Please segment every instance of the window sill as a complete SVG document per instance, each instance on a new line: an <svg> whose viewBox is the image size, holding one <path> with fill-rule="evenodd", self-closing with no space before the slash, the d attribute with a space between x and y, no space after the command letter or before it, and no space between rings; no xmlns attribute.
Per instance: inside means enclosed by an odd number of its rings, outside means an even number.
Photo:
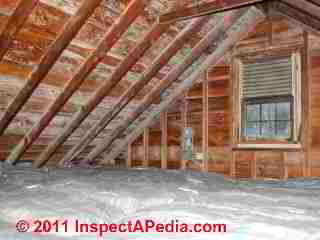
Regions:
<svg viewBox="0 0 320 240"><path fill-rule="evenodd" d="M285 151L301 151L302 149L302 148L301 144L292 144L288 143L290 144L238 144L233 147L233 151L245 151L249 150L260 151L272 150Z"/></svg>

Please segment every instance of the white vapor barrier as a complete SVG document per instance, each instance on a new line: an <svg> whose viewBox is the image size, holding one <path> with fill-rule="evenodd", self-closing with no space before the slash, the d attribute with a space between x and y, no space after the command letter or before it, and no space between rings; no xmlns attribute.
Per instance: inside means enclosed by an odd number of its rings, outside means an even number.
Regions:
<svg viewBox="0 0 320 240"><path fill-rule="evenodd" d="M117 240L128 239L143 239L246 240L320 240L320 179L280 181L275 180L259 181L244 181L228 180L220 175L187 171L151 169L53 169L49 168L38 170L23 166L12 166L0 165L0 240L27 240L31 239L62 240L113 239ZM215 232L208 233L180 232L157 232L153 229L148 232L114 233L107 232L100 235L94 231L90 233L76 231L76 222L91 224L116 224L141 221L141 223L151 220L156 224L185 223L191 228L196 224L225 224L227 232L223 233ZM47 228L50 222L51 232L34 233L37 219ZM29 232L17 232L17 226L21 230L27 230L16 223L22 220L29 222ZM60 224L56 232L53 225L56 220ZM67 232L62 223L67 220L68 227Z"/></svg>

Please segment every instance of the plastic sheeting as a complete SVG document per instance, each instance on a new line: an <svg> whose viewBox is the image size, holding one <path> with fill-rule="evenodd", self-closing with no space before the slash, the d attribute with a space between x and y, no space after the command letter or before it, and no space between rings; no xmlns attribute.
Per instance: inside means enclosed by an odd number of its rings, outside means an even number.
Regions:
<svg viewBox="0 0 320 240"><path fill-rule="evenodd" d="M0 239L13 240L46 239L58 240L75 239L80 240L95 239L208 239L239 240L281 240L285 239L310 240L320 240L320 181L316 179L310 180L298 180L283 182L273 180L267 181L239 181L227 180L222 176L215 174L205 174L188 171L163 171L159 169L151 169L147 170L137 169L47 169L36 170L26 167L16 167L0 166ZM15 228L18 219L76 219L82 222L91 223L124 223L134 219L154 219L161 224L173 220L192 224L199 223L222 223L227 224L227 233L106 233L103 238L99 238L96 234L81 234L74 232L60 232L41 235L33 233L17 233Z"/></svg>

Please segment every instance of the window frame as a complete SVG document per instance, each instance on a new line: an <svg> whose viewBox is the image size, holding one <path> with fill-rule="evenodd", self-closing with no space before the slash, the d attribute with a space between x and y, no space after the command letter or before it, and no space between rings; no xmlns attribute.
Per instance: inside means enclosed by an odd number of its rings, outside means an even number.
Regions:
<svg viewBox="0 0 320 240"><path fill-rule="evenodd" d="M294 114L294 96L290 95L282 96L270 96L264 97L250 98L246 98L242 99L241 105L242 119L241 129L242 133L241 132L242 139L243 137L245 141L255 140L259 141L260 140L267 140L269 139L261 138L252 138L248 137L247 132L247 123L250 122L256 122L260 123L267 122L290 122L290 137L287 139L274 138L270 139L269 140L273 140L275 141L279 140L282 141L286 140L289 141L293 141L294 135L294 121L295 123ZM261 112L261 105L271 103L286 103L289 102L290 106L290 115L289 120L262 120ZM247 116L247 106L250 105L260 105L260 120L258 121L248 121ZM260 128L260 133L261 131L261 126Z"/></svg>
<svg viewBox="0 0 320 240"><path fill-rule="evenodd" d="M232 138L231 142L233 146L243 146L250 145L250 148L255 149L255 148L259 149L265 145L271 145L277 149L285 148L291 145L301 145L302 111L302 91L301 87L302 71L301 67L303 63L303 44L296 44L298 45L280 47L281 46L251 51L253 52L242 52L233 50L232 57L232 69L230 75L233 80L231 86L232 95L231 102L233 117L231 122L232 126L231 133ZM246 140L243 136L243 131L242 127L243 125L242 96L242 88L241 84L242 80L242 64L245 63L263 61L263 59L281 58L282 57L292 57L293 72L292 78L293 84L292 111L291 111L293 123L292 130L292 138L289 140L263 140L259 139L255 140Z"/></svg>

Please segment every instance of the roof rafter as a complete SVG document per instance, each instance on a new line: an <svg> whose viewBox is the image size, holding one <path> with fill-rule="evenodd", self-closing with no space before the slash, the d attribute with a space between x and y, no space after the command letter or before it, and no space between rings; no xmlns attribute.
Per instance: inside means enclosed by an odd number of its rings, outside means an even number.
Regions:
<svg viewBox="0 0 320 240"><path fill-rule="evenodd" d="M39 157L32 166L39 167L43 164L50 159L50 158L55 152L77 128L86 118L98 105L111 91L121 80L128 72L138 61L144 54L160 37L163 33L167 31L170 25L168 24L155 24L150 30L121 63L115 70L111 75L109 79L103 83L103 84L94 94L82 109L78 111L66 127L64 132L57 136L54 140L42 153Z"/></svg>
<svg viewBox="0 0 320 240"><path fill-rule="evenodd" d="M90 1L84 1L75 15L67 22L58 36L54 42L50 46L46 52L41 59L40 62L34 69L29 76L25 84L6 109L0 119L0 135L2 135L13 119L16 115L21 109L37 87L44 78L67 46L76 35L85 22L98 6L102 0L92 0Z"/></svg>
<svg viewBox="0 0 320 240"><path fill-rule="evenodd" d="M1 61L6 53L9 49L11 43L16 34L18 33L28 18L28 16L32 13L33 9L38 5L39 0L20 0L13 14L10 16L8 21L1 34L0 35L0 61Z"/></svg>
<svg viewBox="0 0 320 240"><path fill-rule="evenodd" d="M179 34L176 37L159 55L143 74L141 78L131 85L129 89L124 93L113 107L107 112L104 115L81 139L79 143L70 150L59 163L62 164L73 159L84 150L89 143L104 130L107 125L113 120L130 101L130 100L136 96L139 92L153 77L157 75L158 71L165 66L168 61L175 55L188 40L190 36L191 36L209 20L209 17L203 17L205 18L200 18L193 21L185 27L183 31Z"/></svg>
<svg viewBox="0 0 320 240"><path fill-rule="evenodd" d="M98 145L90 152L86 159L90 161L94 159L110 147L114 140L118 138L128 127L131 123L137 119L156 99L160 97L162 93L182 75L202 54L214 42L219 38L221 38L221 33L231 26L234 21L240 17L243 11L229 12L228 15L230 21L225 22L224 18L220 19L216 26L205 36L201 40L192 50L190 54L179 64L168 73L166 77L159 82L148 95L144 98L142 102L133 113L130 114L124 121L120 122L110 135L109 135Z"/></svg>
<svg viewBox="0 0 320 240"><path fill-rule="evenodd" d="M259 22L263 20L263 14L259 10L251 8L248 12L245 20L238 24L237 22L234 24L238 26L233 28L228 32L227 32L224 39L220 43L218 48L211 54L191 76L183 81L180 86L175 89L165 101L164 101L143 121L128 135L122 140L120 144L115 147L105 158L111 160L118 156L128 144L133 142L136 138L140 136L143 131L146 127L150 126L159 115L159 113L165 111L188 89L192 86L194 82L198 80L205 72L208 68L213 66L217 64L223 57L230 48L238 41L244 38L248 32L252 31Z"/></svg>
<svg viewBox="0 0 320 240"><path fill-rule="evenodd" d="M62 92L48 108L37 123L30 130L13 150L5 162L12 163L17 161L27 149L37 138L41 133L49 124L53 118L61 109L83 82L90 73L103 59L106 54L120 38L121 36L139 15L146 5L143 1L134 0L128 5L126 9L117 21L112 26L101 41L99 45L90 55L73 76L67 83Z"/></svg>
<svg viewBox="0 0 320 240"><path fill-rule="evenodd" d="M299 0L299 5L293 1L288 2L287 0L285 1L277 1L272 3L272 8L277 12L286 17L290 20L298 24L303 28L314 33L318 35L320 35L320 19L309 11L308 11L307 7L315 8L318 10L319 7L316 5L313 6L310 2L303 0ZM306 8L303 9L300 8L301 4Z"/></svg>
<svg viewBox="0 0 320 240"><path fill-rule="evenodd" d="M258 4L263 2L266 0L224 0L222 1L214 1L207 3L205 3L197 4L188 8L181 9L171 12L162 15L157 18L160 23L169 22L187 19L206 15L209 15L230 10L246 7Z"/></svg>

